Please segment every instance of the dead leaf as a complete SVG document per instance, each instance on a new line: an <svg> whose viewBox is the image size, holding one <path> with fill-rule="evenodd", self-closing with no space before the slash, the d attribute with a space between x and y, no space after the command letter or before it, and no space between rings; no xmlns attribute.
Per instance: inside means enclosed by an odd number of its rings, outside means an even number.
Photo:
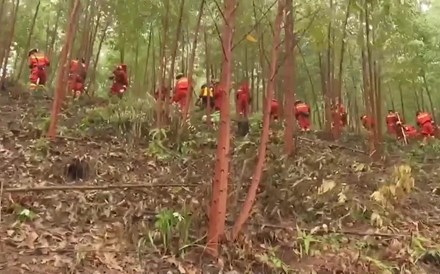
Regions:
<svg viewBox="0 0 440 274"><path fill-rule="evenodd" d="M117 263L116 258L116 254L107 252L103 253L103 256L98 256L99 261L108 267L108 268L120 271L123 271L123 268Z"/></svg>
<svg viewBox="0 0 440 274"><path fill-rule="evenodd" d="M321 186L320 186L318 190L318 194L321 195L333 189L336 185L335 181L333 180L323 180L323 182Z"/></svg>
<svg viewBox="0 0 440 274"><path fill-rule="evenodd" d="M60 268L58 267L63 267L72 265L72 263L73 261L69 258L63 256L55 255L53 259L54 261L54 266Z"/></svg>
<svg viewBox="0 0 440 274"><path fill-rule="evenodd" d="M39 235L34 231L29 231L26 236L26 237L23 242L18 245L18 247L27 247L30 249L34 249L35 247L34 242L38 239Z"/></svg>
<svg viewBox="0 0 440 274"><path fill-rule="evenodd" d="M175 257L169 257L168 259L167 257L167 262L173 265L174 266L176 266L181 274L186 274L187 272L186 270L179 261L177 261Z"/></svg>

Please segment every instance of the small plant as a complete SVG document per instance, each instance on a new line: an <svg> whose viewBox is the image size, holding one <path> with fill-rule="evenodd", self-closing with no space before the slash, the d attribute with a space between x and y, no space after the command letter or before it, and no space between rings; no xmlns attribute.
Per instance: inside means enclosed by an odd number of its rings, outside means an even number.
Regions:
<svg viewBox="0 0 440 274"><path fill-rule="evenodd" d="M18 220L21 222L32 221L39 216L30 210L25 208L18 213Z"/></svg>
<svg viewBox="0 0 440 274"><path fill-rule="evenodd" d="M270 268L274 270L275 273L279 271L281 271L284 273L293 273L293 270L285 263L275 254L276 249L272 249L267 252L268 253L261 254L257 254L256 257L260 262L266 265Z"/></svg>
<svg viewBox="0 0 440 274"><path fill-rule="evenodd" d="M155 230L148 233L149 242L155 249L159 249L158 246L158 242L160 242L162 251L164 253L170 253L184 250L185 245L188 243L189 235L189 231L191 224L191 220L190 215L185 209L183 214L167 209L160 212L156 217L157 219L154 226ZM179 242L172 241L177 238ZM176 249L171 250L173 246ZM180 245L183 248L179 248Z"/></svg>
<svg viewBox="0 0 440 274"><path fill-rule="evenodd" d="M170 158L171 157L171 153L169 149L165 147L164 143L163 143L167 138L167 134L165 129L163 128L157 128L150 131L150 143L147 150L147 154L155 157L159 160L166 160Z"/></svg>
<svg viewBox="0 0 440 274"><path fill-rule="evenodd" d="M50 143L48 139L44 138L35 139L33 145L30 146L32 150L36 155L38 160L41 160L41 158L46 157L49 153Z"/></svg>
<svg viewBox="0 0 440 274"><path fill-rule="evenodd" d="M298 248L300 249L293 251L296 253L302 258L304 255L308 256L312 254L311 249L313 243L317 243L321 241L314 237L312 233L308 233L304 231L303 231L297 226L297 240Z"/></svg>
<svg viewBox="0 0 440 274"><path fill-rule="evenodd" d="M371 199L379 203L385 207L392 207L392 204L398 202L411 192L414 188L415 182L411 172L411 167L407 165L402 165L395 168L392 176L391 177L392 183L381 187L371 195Z"/></svg>

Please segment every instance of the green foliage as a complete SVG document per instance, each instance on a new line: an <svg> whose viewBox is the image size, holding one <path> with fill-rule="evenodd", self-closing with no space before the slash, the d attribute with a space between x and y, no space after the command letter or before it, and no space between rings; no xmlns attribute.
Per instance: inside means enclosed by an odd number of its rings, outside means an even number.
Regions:
<svg viewBox="0 0 440 274"><path fill-rule="evenodd" d="M47 139L43 137L32 141L34 142L30 146L31 150L33 151L33 155L34 159L39 160L46 158L49 153L50 145L50 141Z"/></svg>
<svg viewBox="0 0 440 274"><path fill-rule="evenodd" d="M285 273L293 273L293 270L276 255L276 250L272 249L267 252L268 253L258 254L256 256L257 260L266 265L275 272L278 273L278 272Z"/></svg>
<svg viewBox="0 0 440 274"><path fill-rule="evenodd" d="M181 213L172 210L166 209L160 212L156 217L156 220L154 226L154 231L148 232L148 243L157 251L164 254L170 253L183 252L188 243L191 224L191 215L184 208Z"/></svg>
<svg viewBox="0 0 440 274"><path fill-rule="evenodd" d="M18 213L18 220L21 222L32 221L38 217L38 215L32 211L28 209L24 208Z"/></svg>
<svg viewBox="0 0 440 274"><path fill-rule="evenodd" d="M387 185L382 186L376 191L371 195L371 198L385 207L392 207L393 203L399 202L410 193L411 193L415 186L415 181L412 175L411 171L411 167L407 165L402 165L395 168L391 178L391 183Z"/></svg>
<svg viewBox="0 0 440 274"><path fill-rule="evenodd" d="M110 126L117 130L122 135L133 141L138 141L147 138L149 133L149 128L151 128L154 121L155 112L154 109L154 102L151 98L143 99L137 99L131 97L111 103L107 106L93 108L88 110L84 118L82 119L80 128L85 129L93 129Z"/></svg>
<svg viewBox="0 0 440 274"><path fill-rule="evenodd" d="M173 155L172 154L170 150L164 145L164 143L167 138L167 133L165 129L163 128L155 128L157 129L153 129L150 133L150 141L146 154L150 156L156 157L159 160L167 160L171 159Z"/></svg>

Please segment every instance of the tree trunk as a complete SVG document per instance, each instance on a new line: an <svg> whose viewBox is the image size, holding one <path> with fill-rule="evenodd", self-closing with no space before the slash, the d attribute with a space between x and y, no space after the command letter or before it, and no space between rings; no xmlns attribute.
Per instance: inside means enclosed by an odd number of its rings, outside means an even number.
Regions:
<svg viewBox="0 0 440 274"><path fill-rule="evenodd" d="M198 35L200 31L201 21L203 13L204 6L205 4L205 0L201 0L201 2L198 16L194 35L191 52L189 64L188 78L190 82L190 88L189 93L187 97L187 102L184 110L183 117L187 117L188 112L190 107L191 104L192 106L192 94L193 94L192 90L194 89L193 76L194 66L198 41Z"/></svg>
<svg viewBox="0 0 440 274"><path fill-rule="evenodd" d="M149 77L149 64L151 52L151 47L154 33L153 30L152 25L150 25L147 42L147 54L145 64L144 76L144 80L143 85L144 89L151 92L150 88ZM155 90L153 88L152 93L153 95L155 91ZM153 56L155 54L154 50L153 52ZM154 66L153 69L154 70L155 70Z"/></svg>
<svg viewBox="0 0 440 274"><path fill-rule="evenodd" d="M87 90L87 94L91 93L90 94L92 97L94 94L94 90L97 68L101 51L102 49L103 44L106 38L108 28L110 27L110 21L108 21L102 31L101 37L99 42L97 52L94 61L93 68L89 82L89 84Z"/></svg>
<svg viewBox="0 0 440 274"><path fill-rule="evenodd" d="M426 77L426 75L425 71L421 72L423 73L422 76L425 89L429 102L431 111L431 115L435 118L433 119L436 120L435 117L435 110L431 94L431 92L430 92Z"/></svg>
<svg viewBox="0 0 440 274"><path fill-rule="evenodd" d="M180 4L179 15L178 23L177 24L175 40L174 39L172 48L171 57L171 62L170 69L168 73L168 77L167 86L171 88L174 85L172 85L174 78L175 74L174 73L176 68L175 67L177 52L179 44L180 39L182 34L182 24L184 8L185 4L185 0L181 0ZM165 99L165 113L168 113L169 104L169 102L170 104L168 95Z"/></svg>
<svg viewBox="0 0 440 274"><path fill-rule="evenodd" d="M405 110L404 105L403 92L402 85L403 84L399 83L399 92L400 98L401 112L401 116L402 116L404 120L405 118Z"/></svg>
<svg viewBox="0 0 440 274"><path fill-rule="evenodd" d="M319 128L321 128L322 130L323 124L323 120L321 116L321 113L320 102L317 95L315 88L314 81L313 79L306 60L304 55L300 47L297 47L299 53L303 62L304 67L309 81L310 83L312 96L314 103L316 112L316 116L318 121Z"/></svg>
<svg viewBox="0 0 440 274"><path fill-rule="evenodd" d="M12 21L12 23L8 39L6 46L4 59L3 62L2 73L0 82L3 90L5 88L4 84L5 82L7 70L8 63L9 61L9 57L14 36L16 23L17 20L17 16L20 3L20 0L16 0L15 3L13 16Z"/></svg>
<svg viewBox="0 0 440 274"><path fill-rule="evenodd" d="M165 0L165 13L162 17L162 36L160 40L160 70L158 82L159 87L158 88L158 93L159 95L156 104L156 127L161 129L162 124L163 116L162 118L163 110L162 112L163 106L162 93L165 87L167 90L165 96L168 97L169 93L168 91L170 87L165 85L165 74L167 62L166 61L167 57L167 53L166 48L167 48L169 21L170 0Z"/></svg>
<svg viewBox="0 0 440 274"><path fill-rule="evenodd" d="M293 7L293 0L285 0L285 37L284 41L286 53L284 86L285 102L284 112L285 118L285 125L284 138L285 152L287 156L293 156L295 147L294 138L294 123L295 119L294 114L295 88L295 56L294 52L295 42L294 30Z"/></svg>
<svg viewBox="0 0 440 274"><path fill-rule="evenodd" d="M66 35L63 47L60 56L60 61L61 65L58 69L58 72L56 86L56 91L54 96L54 100L51 113L50 126L49 124L48 136L52 141L55 140L57 132L57 125L59 113L64 99L66 88L68 64L68 55L71 50L74 36L73 35L76 29L77 22L77 18L79 14L80 8L80 0L74 0L74 6L70 15L69 21L67 23Z"/></svg>
<svg viewBox="0 0 440 274"><path fill-rule="evenodd" d="M222 69L222 75L218 90L222 93L222 102L220 112L220 125L217 150L215 172L212 190L212 200L210 210L207 243L208 253L215 257L218 257L218 247L219 237L223 235L225 226L228 183L229 170L230 132L230 113L229 94L231 86L232 52L233 31L235 26L236 8L239 0L224 0L224 23L221 38L224 57Z"/></svg>
<svg viewBox="0 0 440 274"><path fill-rule="evenodd" d="M23 57L20 63L19 69L18 70L18 74L16 78L16 80L19 80L21 77L23 70L25 64L27 60L27 53L29 50L32 37L34 32L36 20L38 15L41 2L39 1L38 1L32 21L29 31L28 38L27 38L23 53Z"/></svg>
<svg viewBox="0 0 440 274"><path fill-rule="evenodd" d="M235 240L241 231L243 226L250 216L251 210L256 198L256 195L263 171L265 162L267 145L269 138L270 119L269 114L271 106L271 102L274 97L274 89L279 51L280 37L281 27L285 5L285 0L278 0L278 8L274 26L274 32L272 52L271 57L270 76L266 91L265 114L264 112L262 133L260 141L257 164L254 171L251 184L249 188L247 196L239 215L233 227L232 234L232 239ZM290 11L291 7L289 7Z"/></svg>

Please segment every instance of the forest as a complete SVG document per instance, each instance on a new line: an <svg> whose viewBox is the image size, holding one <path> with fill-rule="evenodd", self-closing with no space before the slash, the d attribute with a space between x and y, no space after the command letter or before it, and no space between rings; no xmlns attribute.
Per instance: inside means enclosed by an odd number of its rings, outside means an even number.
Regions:
<svg viewBox="0 0 440 274"><path fill-rule="evenodd" d="M440 131L436 124L440 99L440 0L172 0L152 1L130 0L0 0L0 273L228 273L348 273L440 273L440 187L439 183Z"/></svg>

